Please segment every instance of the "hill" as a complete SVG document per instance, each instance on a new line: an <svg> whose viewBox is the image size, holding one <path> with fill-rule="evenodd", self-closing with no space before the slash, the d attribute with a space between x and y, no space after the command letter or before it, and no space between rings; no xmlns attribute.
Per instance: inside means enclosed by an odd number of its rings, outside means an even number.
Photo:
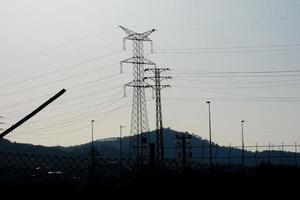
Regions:
<svg viewBox="0 0 300 200"><path fill-rule="evenodd" d="M48 155L81 156L87 156L91 150L91 143L67 147L48 147L37 145L27 144L13 143L3 138L0 142L0 152L21 153L31 154ZM187 134L191 136L190 143L191 148L186 151L191 154L192 160L208 163L209 161L209 141L206 140L194 134L180 132L170 129L164 129L165 159L175 159L176 155L181 152L182 149L176 148L176 134ZM261 162L270 162L278 164L291 164L291 165L299 163L300 159L300 155L291 152L273 151L265 151L254 153L256 152L245 151L245 161L247 165L254 165ZM229 148L213 143L212 146L212 155L214 163L227 164L241 163L242 150L235 148ZM96 140L94 143L95 149L98 157L107 158L119 158L120 147L119 138L106 138L108 139ZM129 150L130 137L123 137L123 146L124 158L128 158L129 153L128 148ZM153 131L149 133L149 138L151 142L155 142L155 132Z"/></svg>

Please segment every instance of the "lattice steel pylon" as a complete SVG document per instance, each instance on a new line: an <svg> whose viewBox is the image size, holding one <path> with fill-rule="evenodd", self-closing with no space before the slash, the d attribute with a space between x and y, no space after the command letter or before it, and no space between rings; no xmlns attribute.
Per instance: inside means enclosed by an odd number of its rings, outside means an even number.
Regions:
<svg viewBox="0 0 300 200"><path fill-rule="evenodd" d="M135 153L135 158L138 160L146 160L147 151L148 147L149 140L146 133L149 133L147 110L146 104L145 89L148 85L144 80L144 65L151 65L155 66L155 63L149 60L144 57L144 42L151 42L151 53L153 50L152 40L148 36L156 30L154 29L146 32L140 33L135 32L124 27L120 25L120 27L127 35L123 40L124 50L125 48L125 40L132 40L133 44L133 57L132 57L121 62L121 73L123 72L122 65L124 63L129 63L133 64L133 80L123 86L125 90L125 87L132 87L133 89L132 113L131 120L131 139L130 152L133 148Z"/></svg>
<svg viewBox="0 0 300 200"><path fill-rule="evenodd" d="M164 140L163 129L162 114L161 95L161 91L163 88L167 88L171 86L169 85L168 85L160 83L164 80L171 79L171 77L169 76L161 76L162 71L163 72L170 71L170 69L168 68L159 68L155 67L153 68L149 68L145 69L145 72L150 71L155 75L151 76L144 77L144 80L150 79L155 83L153 84L149 84L149 87L151 87L155 90L156 108L156 145L155 143L156 149L156 161L163 161L164 159Z"/></svg>

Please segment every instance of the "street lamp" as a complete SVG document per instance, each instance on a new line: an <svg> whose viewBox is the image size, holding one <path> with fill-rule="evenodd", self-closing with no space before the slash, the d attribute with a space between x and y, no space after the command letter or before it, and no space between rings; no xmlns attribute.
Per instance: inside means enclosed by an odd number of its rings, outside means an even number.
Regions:
<svg viewBox="0 0 300 200"><path fill-rule="evenodd" d="M209 118L209 142L210 156L210 167L212 167L212 146L211 131L211 114L210 103L212 102L208 101L206 103L208 104Z"/></svg>
<svg viewBox="0 0 300 200"><path fill-rule="evenodd" d="M120 126L120 161L122 164L123 154L123 148L122 133L122 129L126 127L121 125Z"/></svg>
<svg viewBox="0 0 300 200"><path fill-rule="evenodd" d="M241 122L241 126L242 138L242 165L244 169L245 165L244 154L245 153L244 148L245 147L244 142L244 122L246 121L242 120Z"/></svg>
<svg viewBox="0 0 300 200"><path fill-rule="evenodd" d="M95 159L94 144L94 121L96 120L91 120L91 137L92 135L91 141L92 139L91 144L91 180L92 184L94 184L95 168Z"/></svg>
<svg viewBox="0 0 300 200"><path fill-rule="evenodd" d="M92 147L92 153L94 150L94 121L96 120L91 120L91 138L92 136L91 141L92 139L91 143Z"/></svg>

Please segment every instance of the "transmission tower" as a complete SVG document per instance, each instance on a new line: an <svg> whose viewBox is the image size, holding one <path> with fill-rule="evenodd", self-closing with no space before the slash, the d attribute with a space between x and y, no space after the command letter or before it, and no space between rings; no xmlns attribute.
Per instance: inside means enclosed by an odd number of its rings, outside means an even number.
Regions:
<svg viewBox="0 0 300 200"><path fill-rule="evenodd" d="M156 106L156 157L156 161L160 161L164 160L164 142L163 129L162 116L161 95L161 89L166 88L171 86L169 85L162 84L160 83L164 80L171 79L171 77L167 76L161 76L161 73L166 71L170 71L170 69L168 68L159 68L155 67L153 68L149 68L145 69L145 72L149 71L153 72L154 76L149 76L144 78L145 80L148 79L152 80L155 83L148 86L153 88L155 92Z"/></svg>
<svg viewBox="0 0 300 200"><path fill-rule="evenodd" d="M153 47L152 40L148 36L156 30L154 29L146 32L140 33L135 32L124 27L120 25L120 27L127 35L123 40L124 49L126 49L125 42L127 40L131 40L133 43L133 56L121 62L121 73L123 72L122 65L124 63L129 63L133 64L133 80L130 82L124 85L124 89L127 87L132 87L133 89L132 113L131 120L131 141L130 150L134 149L136 160L145 160L148 146L148 142L147 132L149 132L148 120L146 104L145 89L148 85L144 80L144 65L151 65L155 66L155 63L149 60L144 57L144 42L151 42L151 52L153 51Z"/></svg>
<svg viewBox="0 0 300 200"><path fill-rule="evenodd" d="M0 125L4 125L5 123L6 122L0 121ZM0 131L4 131L5 129L1 127L0 126ZM0 116L0 120L5 118L6 117Z"/></svg>

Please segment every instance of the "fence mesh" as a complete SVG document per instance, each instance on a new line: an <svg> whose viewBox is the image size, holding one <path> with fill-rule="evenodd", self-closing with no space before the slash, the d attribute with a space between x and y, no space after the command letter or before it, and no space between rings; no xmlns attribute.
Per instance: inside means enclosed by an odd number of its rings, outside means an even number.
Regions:
<svg viewBox="0 0 300 200"><path fill-rule="evenodd" d="M96 157L94 160L92 156L73 157L41 155L35 155L8 153L0 153L0 185L22 185L26 184L47 185L66 185L83 186L92 184L103 185L106 187L115 186L123 186L131 183L143 175L163 174L169 176L179 176L187 171L203 175L220 173L227 174L245 172L245 169L241 167L241 156L221 155L214 157L213 167L208 165L210 157L202 157L183 161L175 160L168 160L158 163L153 163L146 161L143 163L128 159L105 159ZM245 155L245 160L248 165L246 170L248 174L255 173L256 169L263 165L282 166L295 168L299 169L300 156L297 154L285 154L285 157L269 154L267 151L265 156L260 155L260 157L253 155L249 156Z"/></svg>

